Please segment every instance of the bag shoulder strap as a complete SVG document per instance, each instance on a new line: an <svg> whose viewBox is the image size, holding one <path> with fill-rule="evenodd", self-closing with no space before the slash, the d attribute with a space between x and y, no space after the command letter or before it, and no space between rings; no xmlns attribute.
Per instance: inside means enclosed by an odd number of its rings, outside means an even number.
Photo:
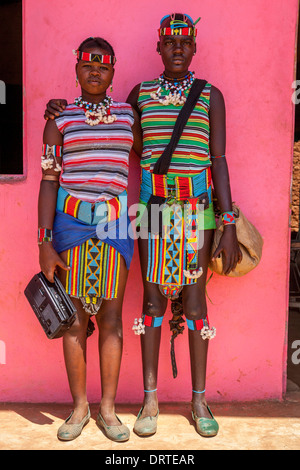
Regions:
<svg viewBox="0 0 300 470"><path fill-rule="evenodd" d="M193 83L186 101L179 114L175 124L171 138L169 143L160 157L157 161L154 167L153 173L158 174L167 174L171 161L172 156L175 150L184 128L207 82L206 80L195 79Z"/></svg>

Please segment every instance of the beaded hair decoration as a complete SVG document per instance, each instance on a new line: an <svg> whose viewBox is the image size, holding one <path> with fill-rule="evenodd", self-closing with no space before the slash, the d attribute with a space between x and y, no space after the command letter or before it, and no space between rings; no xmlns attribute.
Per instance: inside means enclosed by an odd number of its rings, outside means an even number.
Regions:
<svg viewBox="0 0 300 470"><path fill-rule="evenodd" d="M89 62L97 62L103 64L109 64L114 65L116 62L116 58L115 56L106 54L106 55L87 53L89 52L85 52L78 50L73 50L73 54L77 57L78 60L81 60Z"/></svg>
<svg viewBox="0 0 300 470"><path fill-rule="evenodd" d="M163 28L160 27L158 30L159 37L164 36L190 36L195 39L197 35L197 31L195 26L201 18L199 17L194 23L190 16L186 15L183 15L183 20L175 20L175 14L170 15L166 15L161 19L160 26L166 18L170 18L170 26ZM187 24L189 19L192 24L192 27Z"/></svg>

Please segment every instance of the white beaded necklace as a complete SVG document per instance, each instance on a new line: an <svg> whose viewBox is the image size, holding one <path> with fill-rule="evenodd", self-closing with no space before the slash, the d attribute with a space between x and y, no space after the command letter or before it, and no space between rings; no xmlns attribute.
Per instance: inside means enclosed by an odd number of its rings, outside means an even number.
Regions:
<svg viewBox="0 0 300 470"><path fill-rule="evenodd" d="M186 98L184 92L190 88L194 80L194 72L190 72L182 79L170 79L161 74L158 79L159 86L156 92L149 93L152 99L158 100L162 104L166 106L172 104L175 106L185 104ZM162 89L169 93L166 96L162 97L161 94Z"/></svg>
<svg viewBox="0 0 300 470"><path fill-rule="evenodd" d="M83 100L81 95L80 97L75 99L74 102L77 106L84 109L86 118L87 118L85 122L91 126L95 126L101 122L108 124L113 122L117 120L116 114L110 114L110 109L113 103L113 99L109 96L106 96L103 101L97 104L88 102Z"/></svg>

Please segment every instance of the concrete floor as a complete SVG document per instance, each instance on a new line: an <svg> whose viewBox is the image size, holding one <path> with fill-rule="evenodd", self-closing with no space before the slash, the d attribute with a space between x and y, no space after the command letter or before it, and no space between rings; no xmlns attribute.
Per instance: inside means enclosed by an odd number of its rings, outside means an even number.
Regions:
<svg viewBox="0 0 300 470"><path fill-rule="evenodd" d="M129 441L121 444L115 443L107 439L98 428L95 421L98 405L91 405L92 418L89 423L84 429L82 435L74 441L65 443L57 440L56 433L58 428L69 414L71 407L66 404L0 404L0 450L104 450L116 452L126 450L126 455L131 456L130 451L141 450L153 451L158 450L164 451L203 450L300 450L300 390L288 393L284 401L280 402L273 401L252 403L223 403L209 404L220 426L220 433L215 438L202 438L195 431L190 413L190 403L161 404L157 435L146 438L140 438L132 432ZM139 405L117 405L117 412L122 421L132 430L139 409Z"/></svg>

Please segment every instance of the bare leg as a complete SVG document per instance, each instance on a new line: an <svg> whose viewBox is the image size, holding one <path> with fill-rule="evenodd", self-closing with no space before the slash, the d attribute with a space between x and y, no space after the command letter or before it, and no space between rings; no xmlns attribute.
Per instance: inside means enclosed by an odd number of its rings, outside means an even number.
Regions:
<svg viewBox="0 0 300 470"><path fill-rule="evenodd" d="M73 325L65 334L63 338L63 347L65 362L71 394L73 399L74 407L74 412L69 422L71 424L80 423L88 411L88 404L86 388L86 351L87 327L89 318L85 311L84 311L80 300L72 298L72 300L77 309L77 317Z"/></svg>
<svg viewBox="0 0 300 470"><path fill-rule="evenodd" d="M124 294L128 273L124 259L121 256L120 274L117 298L110 300L103 300L99 313L96 318L99 329L99 349L102 392L102 398L100 408L101 413L107 425L118 425L119 423L114 414L114 403L116 395L121 361L123 343L122 326L122 307ZM66 366L70 389L74 403L74 412L69 422L71 424L80 423L87 413L88 406L86 388L86 347L87 337L86 333L89 319L89 315L85 312L79 299L71 298L77 309L77 318L71 328L64 336L63 341L65 362ZM59 275L61 280L65 285L65 272L60 270ZM66 253L62 253L62 257L66 262Z"/></svg>
<svg viewBox="0 0 300 470"><path fill-rule="evenodd" d="M124 294L128 273L124 259L121 257L120 275L117 298L110 300L103 300L100 310L96 317L99 330L99 346L100 368L102 395L100 406L100 412L104 420L108 426L120 425L115 415L115 400L116 396L122 356L123 344L122 313L122 307Z"/></svg>
<svg viewBox="0 0 300 470"><path fill-rule="evenodd" d="M143 369L144 390L155 390L157 386L158 365L161 334L161 327L151 327L145 326L145 335L141 335L141 342ZM157 285L146 281L146 277L148 258L148 241L144 239L139 239L139 250L144 289L143 308L143 313L152 316L163 316L167 307L167 299L161 294ZM147 416L156 416L158 409L157 391L144 394L143 409L141 416L143 418Z"/></svg>
<svg viewBox="0 0 300 470"><path fill-rule="evenodd" d="M198 279L197 283L189 286L185 286L183 290L183 309L187 318L193 320L204 319L207 315L207 310L205 290L207 277L207 271L211 244L213 233L212 229L204 231L204 242L203 247L199 252L199 265L203 270L202 276ZM192 382L192 389L199 392L205 390L206 376L206 372L208 345L208 340L203 340L199 331L189 330L189 342ZM212 418L206 407L205 393L193 393L192 400L193 409L198 417Z"/></svg>
<svg viewBox="0 0 300 470"><path fill-rule="evenodd" d="M63 341L63 347L65 363L70 389L73 400L74 412L69 422L71 424L76 424L80 423L87 413L88 409L88 405L86 387L86 334L89 317L84 310L80 300L72 297L71 299L77 310L76 319L71 328L64 334ZM65 284L66 276L66 272L59 268L57 274L64 286ZM67 252L60 253L60 255L65 262L67 262Z"/></svg>

